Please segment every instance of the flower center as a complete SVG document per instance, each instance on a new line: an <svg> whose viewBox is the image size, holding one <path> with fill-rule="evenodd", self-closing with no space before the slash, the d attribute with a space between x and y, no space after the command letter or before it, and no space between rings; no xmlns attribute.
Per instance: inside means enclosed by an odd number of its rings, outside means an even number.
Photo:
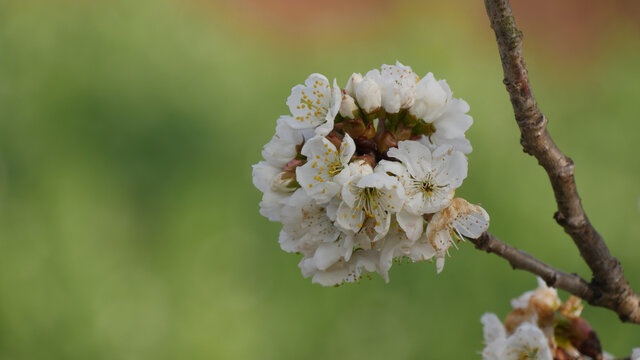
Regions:
<svg viewBox="0 0 640 360"><path fill-rule="evenodd" d="M429 181L423 181L421 184L421 190L427 194L427 196L432 196L432 194L434 190L436 187L436 185Z"/></svg>
<svg viewBox="0 0 640 360"><path fill-rule="evenodd" d="M306 96L300 100L301 104L305 104L301 107L307 106L310 111L311 109L314 113L314 116L319 117L326 115L327 111L327 109L319 105L321 105L320 99L318 98L315 103L311 100L307 98L306 99ZM312 114L309 111L308 115Z"/></svg>
<svg viewBox="0 0 640 360"><path fill-rule="evenodd" d="M438 185L435 181L431 174L428 174L426 178L419 180L412 179L413 187L413 191L410 192L413 194L420 192L424 193L426 196L431 197L435 195L448 186L444 185Z"/></svg>
<svg viewBox="0 0 640 360"><path fill-rule="evenodd" d="M520 360L537 359L537 355L539 351L539 348L537 347L533 349L527 347L527 348L518 354L518 360Z"/></svg>
<svg viewBox="0 0 640 360"><path fill-rule="evenodd" d="M366 216L371 218L375 218L377 212L380 204L381 195L377 188L368 187L360 189L359 193L359 197L358 206L356 206L356 211L361 209L365 211Z"/></svg>
<svg viewBox="0 0 640 360"><path fill-rule="evenodd" d="M327 173L332 177L340 173L344 168L344 166L341 161L337 160L336 162L328 164L328 166Z"/></svg>
<svg viewBox="0 0 640 360"><path fill-rule="evenodd" d="M386 221L388 216L386 209L395 209L389 202L393 195L386 193L380 189L372 187L366 187L358 190L355 211L364 211L366 217L371 219L375 222L375 226L379 226L381 221ZM360 224L361 229L363 224Z"/></svg>

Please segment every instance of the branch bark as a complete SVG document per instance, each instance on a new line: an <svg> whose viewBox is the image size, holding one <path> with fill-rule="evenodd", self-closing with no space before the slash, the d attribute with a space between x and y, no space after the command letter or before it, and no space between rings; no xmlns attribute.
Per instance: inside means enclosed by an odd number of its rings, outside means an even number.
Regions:
<svg viewBox="0 0 640 360"><path fill-rule="evenodd" d="M591 270L593 277L588 285L589 291L584 293L585 297L574 293L593 305L608 308L616 312L623 322L631 322L640 324L640 296L633 291L624 276L620 261L611 255L603 239L590 222L581 204L574 178L574 163L569 157L565 156L555 144L546 128L547 120L538 107L530 86L528 74L522 52L522 32L518 30L508 0L485 0L485 6L496 36L504 74L504 83L509 94L517 123L521 132L521 143L525 152L535 157L548 174L554 193L558 208L554 216L556 220L572 238L584 260ZM483 234L482 239L492 238L492 234ZM530 268L523 269L534 272ZM512 252L502 252L508 255Z"/></svg>
<svg viewBox="0 0 640 360"><path fill-rule="evenodd" d="M500 240L489 232L485 232L479 238L475 239L467 238L474 244L477 249L485 251L489 253L493 253L508 260L513 269L524 270L532 273L542 278L546 282L548 286L565 290L585 300L593 298L594 294L589 284L577 274L568 274L541 261L524 251L518 249Z"/></svg>

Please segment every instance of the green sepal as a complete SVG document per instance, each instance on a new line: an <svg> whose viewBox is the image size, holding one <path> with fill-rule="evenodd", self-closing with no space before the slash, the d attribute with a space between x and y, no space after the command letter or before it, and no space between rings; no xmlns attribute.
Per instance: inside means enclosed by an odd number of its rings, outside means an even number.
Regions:
<svg viewBox="0 0 640 360"><path fill-rule="evenodd" d="M418 119L416 124L413 129L412 133L415 135L423 135L428 137L434 133L436 132L436 130L433 124L425 122L424 120Z"/></svg>
<svg viewBox="0 0 640 360"><path fill-rule="evenodd" d="M400 119L401 113L387 113L386 116L385 128L389 130L395 132L400 121Z"/></svg>
<svg viewBox="0 0 640 360"><path fill-rule="evenodd" d="M298 180L294 180L290 182L286 185L286 188L294 189L301 188L301 185L296 181Z"/></svg>

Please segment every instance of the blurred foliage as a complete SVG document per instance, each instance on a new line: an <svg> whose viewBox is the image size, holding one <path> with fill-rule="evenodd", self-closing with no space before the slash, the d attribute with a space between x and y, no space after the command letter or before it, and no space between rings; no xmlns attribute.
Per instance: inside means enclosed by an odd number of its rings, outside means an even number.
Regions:
<svg viewBox="0 0 640 360"><path fill-rule="evenodd" d="M364 38L298 40L295 34L266 40L239 30L213 9L170 1L18 1L0 3L0 359L280 359L284 358L331 359L471 359L482 349L480 317L487 310L505 317L510 299L535 286L533 275L511 270L505 261L464 244L448 261L444 272L437 277L432 263L394 265L389 285L377 276L358 285L324 289L302 278L297 267L298 256L281 252L276 241L279 227L258 215L259 192L252 186L250 165L259 160L261 147L270 138L291 87L313 72L322 72L344 84L352 71L362 72L399 59L421 74L431 71L448 81L456 95L469 101L476 124L468 133L473 145L469 176L459 194L483 205L492 216L491 230L499 237L567 271L589 276L573 244L551 218L556 206L544 171L521 151L492 35L482 16L472 22L458 9L439 6L444 15L422 19L423 11L394 13ZM587 212L621 262L632 285L640 290L640 233L637 99L640 55L638 34L621 24L607 38L595 59L559 67L546 57L543 48L526 48L534 88L558 145L575 160L578 183ZM597 330L607 351L627 355L632 346L640 346L640 327L622 323L608 310L587 307L584 316Z"/></svg>

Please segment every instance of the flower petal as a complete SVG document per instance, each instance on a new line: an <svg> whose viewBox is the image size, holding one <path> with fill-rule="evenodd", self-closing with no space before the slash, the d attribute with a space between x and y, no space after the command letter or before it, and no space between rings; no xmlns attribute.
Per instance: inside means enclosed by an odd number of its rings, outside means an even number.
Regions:
<svg viewBox="0 0 640 360"><path fill-rule="evenodd" d="M266 161L262 161L252 166L253 170L252 172L253 182L254 186L262 192L270 191L271 184L273 179L282 171L270 165Z"/></svg>
<svg viewBox="0 0 640 360"><path fill-rule="evenodd" d="M437 274L441 273L443 269L445 264L445 260L444 255L441 255L436 257L436 266Z"/></svg>
<svg viewBox="0 0 640 360"><path fill-rule="evenodd" d="M407 210L402 210L395 216L401 228L405 231L408 238L413 241L418 240L422 236L424 219L421 215L416 215L406 211Z"/></svg>
<svg viewBox="0 0 640 360"><path fill-rule="evenodd" d="M416 141L406 140L408 141L400 141L397 148L392 148L388 150L388 156L395 158L401 161L407 168L412 177L416 179L423 179L426 175L428 170L431 166L432 157L431 152L426 146Z"/></svg>
<svg viewBox="0 0 640 360"><path fill-rule="evenodd" d="M348 133L345 133L345 135L339 149L339 155L340 159L343 164L348 164L352 157L355 152L356 148L354 141Z"/></svg>
<svg viewBox="0 0 640 360"><path fill-rule="evenodd" d="M376 217L376 221L375 226L374 228L377 234L374 239L374 241L377 241L385 236L389 230L390 224L391 215L389 214L384 214L380 217Z"/></svg>
<svg viewBox="0 0 640 360"><path fill-rule="evenodd" d="M352 231L357 232L362 228L365 218L363 210L357 211L351 207L345 202L342 202L338 208L336 223L343 229Z"/></svg>
<svg viewBox="0 0 640 360"><path fill-rule="evenodd" d="M496 315L492 313L486 313L481 317L481 321L483 325L484 341L486 345L500 339L506 339L506 331L502 323Z"/></svg>
<svg viewBox="0 0 640 360"><path fill-rule="evenodd" d="M416 243L410 248L410 252L408 256L410 257L412 261L417 262L430 260L432 258L436 255L436 251L430 243L421 241L421 242Z"/></svg>
<svg viewBox="0 0 640 360"><path fill-rule="evenodd" d="M334 264L341 256L341 252L339 247L334 243L324 243L319 245L313 257L319 270L326 270L330 266Z"/></svg>
<svg viewBox="0 0 640 360"><path fill-rule="evenodd" d="M462 211L460 211L453 221L454 226L461 234L470 238L477 238L488 229L490 219L488 214L481 206L469 204L470 206Z"/></svg>
<svg viewBox="0 0 640 360"><path fill-rule="evenodd" d="M435 168L434 175L435 179L438 184L449 184L452 190L461 186L463 181L467 176L468 166L468 161L466 156L462 152L453 150L453 148L449 145L441 145L434 152L434 164ZM447 152L436 158L435 154L447 149Z"/></svg>

